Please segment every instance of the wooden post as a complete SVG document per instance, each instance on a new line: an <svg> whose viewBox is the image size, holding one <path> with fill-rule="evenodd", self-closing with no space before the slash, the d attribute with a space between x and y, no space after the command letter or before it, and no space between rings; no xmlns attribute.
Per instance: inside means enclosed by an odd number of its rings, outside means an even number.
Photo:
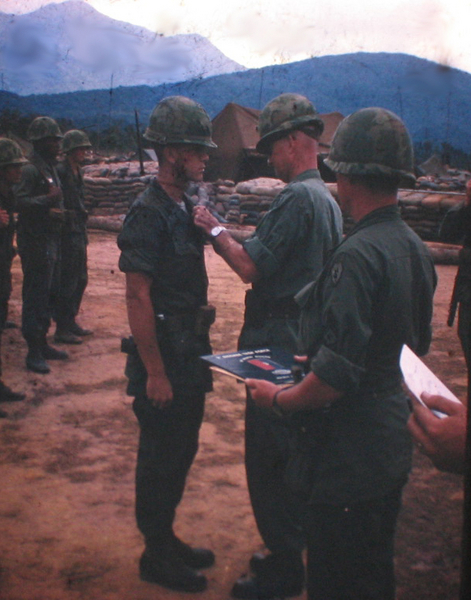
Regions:
<svg viewBox="0 0 471 600"><path fill-rule="evenodd" d="M138 113L136 108L135 110L135 117L136 131L137 139L138 153L140 165L140 172L141 176L145 174L145 172L143 162L143 157L141 139L140 131Z"/></svg>

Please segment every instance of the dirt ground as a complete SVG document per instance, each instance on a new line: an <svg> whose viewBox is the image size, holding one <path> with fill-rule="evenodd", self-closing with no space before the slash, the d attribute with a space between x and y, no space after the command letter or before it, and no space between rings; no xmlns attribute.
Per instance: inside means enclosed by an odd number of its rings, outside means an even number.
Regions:
<svg viewBox="0 0 471 600"><path fill-rule="evenodd" d="M27 401L3 406L10 416L0 422L0 600L173 600L188 596L140 581L137 566L143 543L134 523L134 469L138 430L125 392L124 357L119 351L121 337L128 333L124 297L124 279L117 266L116 234L91 232L89 254L90 280L79 321L95 333L80 346L69 347L70 361L52 364L50 375L37 375L24 370L26 349L18 329L5 332L3 343L5 381L15 389L27 392ZM213 548L217 557L216 565L207 571L208 591L193 596L210 600L228 600L233 582L246 569L251 552L262 547L251 513L246 487L243 460L243 430L244 400L243 386L222 375L216 375L214 392L208 396L205 420L201 431L200 446L178 514L176 530L186 541ZM452 600L458 597L462 491L461 478L437 472L426 457L416 455L412 476L406 490L397 541L398 600ZM464 397L466 387L465 368L455 331L446 326L446 313L455 271L453 266L438 267L439 283L435 309L434 342L426 361L459 397ZM210 300L217 306L218 318L212 332L213 351L234 350L242 316L244 287L208 246L207 261L211 283ZM21 274L19 260L14 261L14 288L10 317L19 324L21 308Z"/></svg>

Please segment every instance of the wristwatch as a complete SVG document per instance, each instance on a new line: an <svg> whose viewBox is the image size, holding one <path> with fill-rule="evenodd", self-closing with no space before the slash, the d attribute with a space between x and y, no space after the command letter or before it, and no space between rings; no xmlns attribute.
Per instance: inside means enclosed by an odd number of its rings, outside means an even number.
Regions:
<svg viewBox="0 0 471 600"><path fill-rule="evenodd" d="M210 236L213 238L215 238L220 235L223 231L226 231L226 228L222 226L216 226L212 228L210 232Z"/></svg>

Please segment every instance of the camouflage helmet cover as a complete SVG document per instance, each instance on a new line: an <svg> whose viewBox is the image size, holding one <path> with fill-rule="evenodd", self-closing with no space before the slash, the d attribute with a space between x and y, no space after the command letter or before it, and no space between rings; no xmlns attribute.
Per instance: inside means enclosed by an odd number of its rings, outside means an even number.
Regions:
<svg viewBox="0 0 471 600"><path fill-rule="evenodd" d="M210 148L218 148L211 138L212 128L209 116L200 104L188 98L181 96L172 96L164 99L155 106L150 116L149 125L144 134L145 139L159 145L178 144L195 144Z"/></svg>
<svg viewBox="0 0 471 600"><path fill-rule="evenodd" d="M15 142L7 138L0 138L0 167L5 167L10 165L14 165L23 164L28 162L24 157L21 149L19 145Z"/></svg>
<svg viewBox="0 0 471 600"><path fill-rule="evenodd" d="M373 107L359 110L345 118L339 125L336 131L328 158L323 162L335 172L347 175L370 175L399 176L411 182L416 181L413 172L413 149L410 136L402 120L392 112L382 108Z"/></svg>
<svg viewBox="0 0 471 600"><path fill-rule="evenodd" d="M62 138L63 136L56 121L49 117L45 116L35 118L29 126L27 132L28 139L31 141L37 141L46 138Z"/></svg>
<svg viewBox="0 0 471 600"><path fill-rule="evenodd" d="M89 140L87 135L83 132L79 130L71 130L66 132L62 141L62 151L65 153L69 152L77 148L89 148L92 146Z"/></svg>
<svg viewBox="0 0 471 600"><path fill-rule="evenodd" d="M260 139L256 147L257 151L261 153L267 154L272 143L290 132L308 125L315 126L318 131L317 133L320 137L324 129L324 124L313 104L305 97L301 95L292 93L284 93L270 101L264 108L261 113L259 119L259 127Z"/></svg>

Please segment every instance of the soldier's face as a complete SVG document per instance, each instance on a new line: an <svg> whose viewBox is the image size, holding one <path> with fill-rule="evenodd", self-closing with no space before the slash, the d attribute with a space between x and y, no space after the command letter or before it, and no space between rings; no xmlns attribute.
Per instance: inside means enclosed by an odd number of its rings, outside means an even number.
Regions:
<svg viewBox="0 0 471 600"><path fill-rule="evenodd" d="M82 164L84 162L88 152L88 147L78 147L74 149L69 153L72 161L78 164Z"/></svg>
<svg viewBox="0 0 471 600"><path fill-rule="evenodd" d="M0 175L1 179L5 181L9 186L14 185L19 183L21 179L22 164L11 164L13 165L8 165L1 170Z"/></svg>
<svg viewBox="0 0 471 600"><path fill-rule="evenodd" d="M39 141L42 143L40 145L42 153L49 158L56 158L59 153L61 144L60 138L53 137L49 137Z"/></svg>
<svg viewBox="0 0 471 600"><path fill-rule="evenodd" d="M272 165L274 168L276 176L285 182L289 182L290 154L290 148L289 137L287 136L275 141L271 146L270 153L268 156L268 163Z"/></svg>
<svg viewBox="0 0 471 600"><path fill-rule="evenodd" d="M178 148L178 152L175 163L175 173L177 178L182 181L194 181L198 182L203 180L205 168L209 157L207 150L202 146L181 146Z"/></svg>

